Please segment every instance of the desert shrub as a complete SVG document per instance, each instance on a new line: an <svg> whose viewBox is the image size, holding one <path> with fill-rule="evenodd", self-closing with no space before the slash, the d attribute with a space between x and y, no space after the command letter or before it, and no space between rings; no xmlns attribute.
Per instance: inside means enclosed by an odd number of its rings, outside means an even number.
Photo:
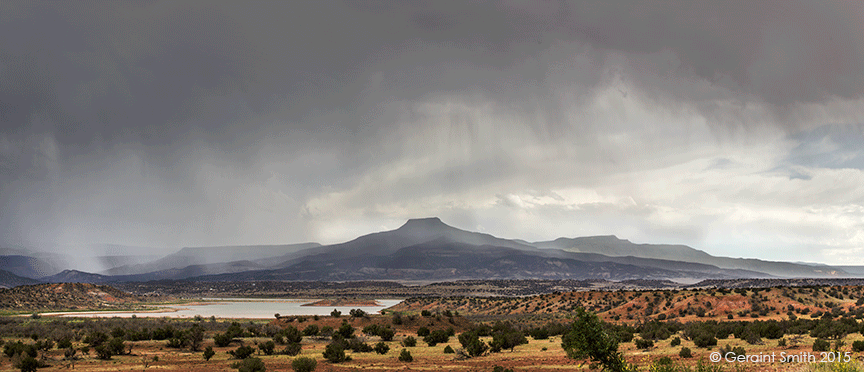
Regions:
<svg viewBox="0 0 864 372"><path fill-rule="evenodd" d="M62 337L64 338L60 338L57 342L57 348L60 349L67 349L71 347L72 347L71 337Z"/></svg>
<svg viewBox="0 0 864 372"><path fill-rule="evenodd" d="M333 317L340 317L341 315L341 311L339 311L336 309L335 309L329 314Z"/></svg>
<svg viewBox="0 0 864 372"><path fill-rule="evenodd" d="M430 311L428 310L422 310L421 312L421 316L426 317L431 317L432 315Z"/></svg>
<svg viewBox="0 0 864 372"><path fill-rule="evenodd" d="M653 320L642 325L639 329L640 336L644 339L651 340L665 340L673 334L678 331L677 323L671 322L662 322L655 320Z"/></svg>
<svg viewBox="0 0 864 372"><path fill-rule="evenodd" d="M406 347L412 347L416 346L416 340L415 338L411 336L408 336L404 338L402 342L402 345Z"/></svg>
<svg viewBox="0 0 864 372"><path fill-rule="evenodd" d="M683 367L679 365L675 365L669 357L663 357L653 362L649 368L649 372L683 372L688 370Z"/></svg>
<svg viewBox="0 0 864 372"><path fill-rule="evenodd" d="M292 356L294 356L298 355L302 351L302 347L300 343L295 343L291 342L293 343L288 343L285 348L281 351L281 354Z"/></svg>
<svg viewBox="0 0 864 372"><path fill-rule="evenodd" d="M413 358L410 352L406 349L402 349L402 350L398 358L399 361L406 362L412 362Z"/></svg>
<svg viewBox="0 0 864 372"><path fill-rule="evenodd" d="M731 353L737 356L738 355L746 355L746 351L743 347L739 346L732 347L732 346L727 344L725 347L719 349L720 353L725 356L727 354Z"/></svg>
<svg viewBox="0 0 864 372"><path fill-rule="evenodd" d="M215 354L215 352L212 347L213 346L209 346L204 350L203 355L204 359L207 361L209 361Z"/></svg>
<svg viewBox="0 0 864 372"><path fill-rule="evenodd" d="M690 349L686 347L682 347L680 351L679 352L679 356L683 358L688 358L692 357L692 353Z"/></svg>
<svg viewBox="0 0 864 372"><path fill-rule="evenodd" d="M388 327L380 327L378 331L378 336L384 341L391 341L395 335L395 331Z"/></svg>
<svg viewBox="0 0 864 372"><path fill-rule="evenodd" d="M279 333L282 335L287 343L299 343L302 341L303 333L294 327L292 326L288 326ZM352 331L353 333L353 328Z"/></svg>
<svg viewBox="0 0 864 372"><path fill-rule="evenodd" d="M854 341L852 344L852 350L855 352L859 352L864 351L864 341L859 341L861 340L857 341Z"/></svg>
<svg viewBox="0 0 864 372"><path fill-rule="evenodd" d="M493 372L515 372L511 369L507 368L497 365L496 364L493 368Z"/></svg>
<svg viewBox="0 0 864 372"><path fill-rule="evenodd" d="M94 350L98 359L106 360L111 359L112 355L113 355L109 348L108 348L104 345L100 345L95 347L94 346Z"/></svg>
<svg viewBox="0 0 864 372"><path fill-rule="evenodd" d="M379 354L383 355L387 353L390 349L388 345L383 342L378 342L374 347L374 351Z"/></svg>
<svg viewBox="0 0 864 372"><path fill-rule="evenodd" d="M829 351L828 350L830 346L830 345L828 341L820 338L815 340L812 346L812 351L817 352Z"/></svg>
<svg viewBox="0 0 864 372"><path fill-rule="evenodd" d="M238 369L238 372L265 372L266 368L263 362L260 358L246 358L241 361L230 364L232 368Z"/></svg>
<svg viewBox="0 0 864 372"><path fill-rule="evenodd" d="M426 327L419 327L417 331L417 336L420 337L424 337L429 335L430 334L430 330Z"/></svg>
<svg viewBox="0 0 864 372"><path fill-rule="evenodd" d="M275 343L272 341L267 341L258 345L258 349L266 355L272 355L274 352L275 347Z"/></svg>
<svg viewBox="0 0 864 372"><path fill-rule="evenodd" d="M367 343L359 340L355 338L349 341L348 346L352 351L360 353L371 352L373 351L373 348Z"/></svg>
<svg viewBox="0 0 864 372"><path fill-rule="evenodd" d="M342 344L337 342L332 342L327 345L323 353L323 357L327 360L332 363L338 363L343 362L349 360L344 351Z"/></svg>
<svg viewBox="0 0 864 372"><path fill-rule="evenodd" d="M342 337L346 339L352 338L355 329L348 323L343 321L342 325L339 328L336 332L338 334Z"/></svg>
<svg viewBox="0 0 864 372"><path fill-rule="evenodd" d="M320 331L318 326L314 324L312 324L308 326L303 330L303 335L306 336L311 337L316 336L318 335Z"/></svg>
<svg viewBox="0 0 864 372"><path fill-rule="evenodd" d="M468 332L464 332L459 335L458 339L463 348L468 355L472 357L482 356L489 348L487 344L480 340L478 334L472 330Z"/></svg>
<svg viewBox="0 0 864 372"><path fill-rule="evenodd" d="M363 333L367 335L377 335L381 327L377 324L372 324L367 326L362 329L362 333Z"/></svg>
<svg viewBox="0 0 864 372"><path fill-rule="evenodd" d="M430 347L434 347L439 343L445 343L449 341L450 333L446 330L434 330L436 331L431 331L428 335L423 338L423 341L427 343Z"/></svg>
<svg viewBox="0 0 864 372"><path fill-rule="evenodd" d="M443 353L447 354L451 354L455 353L455 350L449 345L448 345L444 348Z"/></svg>
<svg viewBox="0 0 864 372"><path fill-rule="evenodd" d="M167 347L172 348L181 348L185 347L185 343L183 339L178 337L171 337L166 344Z"/></svg>
<svg viewBox="0 0 864 372"><path fill-rule="evenodd" d="M216 346L220 347L224 347L229 345L232 341L233 337L226 333L221 333L214 335L213 339Z"/></svg>
<svg viewBox="0 0 864 372"><path fill-rule="evenodd" d="M713 336L707 333L701 333L694 338L693 341L696 346L702 348L706 348L712 346L717 346L717 339Z"/></svg>
<svg viewBox="0 0 864 372"><path fill-rule="evenodd" d="M350 316L355 317L364 317L368 314L366 312L361 309L351 309L349 312Z"/></svg>
<svg viewBox="0 0 864 372"><path fill-rule="evenodd" d="M650 348L654 346L654 344L652 340L640 339L636 339L635 338L634 343L637 349L645 349Z"/></svg>
<svg viewBox="0 0 864 372"><path fill-rule="evenodd" d="M250 346L241 346L236 349L228 352L231 356L236 359L245 359L250 357L254 353L254 349Z"/></svg>
<svg viewBox="0 0 864 372"><path fill-rule="evenodd" d="M493 339L490 345L490 350L497 353L503 349L510 349L512 352L516 346L529 343L522 333L514 330L508 330L504 331L493 332Z"/></svg>
<svg viewBox="0 0 864 372"><path fill-rule="evenodd" d="M539 328L530 329L529 334L533 339L538 340L544 340L549 338L549 331L544 327L537 327Z"/></svg>
<svg viewBox="0 0 864 372"><path fill-rule="evenodd" d="M317 366L317 362L315 359L307 357L298 357L292 361L292 369L297 372L311 372L315 370Z"/></svg>
<svg viewBox="0 0 864 372"><path fill-rule="evenodd" d="M20 371L25 372L36 372L39 367L41 366L38 360L28 355L21 358L17 363L13 363L15 367L20 369Z"/></svg>
<svg viewBox="0 0 864 372"><path fill-rule="evenodd" d="M681 340L680 337L674 337L670 343L670 346L675 347L675 346L679 346L681 344Z"/></svg>

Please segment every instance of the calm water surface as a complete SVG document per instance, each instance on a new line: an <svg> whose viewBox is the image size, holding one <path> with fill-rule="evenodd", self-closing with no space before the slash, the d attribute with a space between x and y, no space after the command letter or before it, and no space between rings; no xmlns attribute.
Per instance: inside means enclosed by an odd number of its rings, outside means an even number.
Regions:
<svg viewBox="0 0 864 372"><path fill-rule="evenodd" d="M130 317L134 315L138 317L159 317L192 318L198 315L205 317L214 316L218 318L273 318L275 313L282 315L329 315L334 308L347 315L351 309L361 309L368 313L374 314L381 310L395 305L403 300L383 299L376 300L381 306L300 306L304 304L318 301L313 299L247 299L204 299L199 303L176 305L163 305L157 306L163 310L145 312L141 311L117 312L79 312L57 313L43 313L43 315L54 315L68 317Z"/></svg>

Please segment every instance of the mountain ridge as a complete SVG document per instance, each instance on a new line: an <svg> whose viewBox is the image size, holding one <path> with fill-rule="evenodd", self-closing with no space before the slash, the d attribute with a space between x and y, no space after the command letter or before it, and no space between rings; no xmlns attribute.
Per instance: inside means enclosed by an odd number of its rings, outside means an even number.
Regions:
<svg viewBox="0 0 864 372"><path fill-rule="evenodd" d="M438 280L506 278L641 280L691 280L749 278L808 277L837 277L851 274L838 267L711 256L706 252L681 244L636 244L613 235L605 235L570 238L562 237L551 241L529 242L523 240L499 238L490 234L460 229L446 224L439 217L411 218L396 229L369 233L342 243L323 245L313 243L261 246L187 247L166 256L135 268L123 267L111 269L104 275L68 270L39 280L55 282L81 281L101 283L164 280L212 281L217 280L318 280L329 281L352 280ZM244 258L240 260L220 261L233 258Z"/></svg>

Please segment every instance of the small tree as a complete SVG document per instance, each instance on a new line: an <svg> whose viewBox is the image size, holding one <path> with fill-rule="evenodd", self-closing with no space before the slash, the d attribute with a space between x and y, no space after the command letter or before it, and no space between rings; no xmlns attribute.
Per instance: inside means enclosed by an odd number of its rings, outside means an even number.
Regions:
<svg viewBox="0 0 864 372"><path fill-rule="evenodd" d="M343 362L349 360L345 353L342 344L338 342L332 342L327 345L323 353L323 357L327 360L332 363L338 363Z"/></svg>
<svg viewBox="0 0 864 372"><path fill-rule="evenodd" d="M467 354L471 357L475 357L483 355L489 348L487 344L480 340L478 334L473 331L468 332L464 332L459 335L458 339L463 348ZM446 348L444 353L447 353Z"/></svg>
<svg viewBox="0 0 864 372"><path fill-rule="evenodd" d="M190 351L198 351L203 343L204 337L204 328L199 324L194 324L185 335L185 339L186 343L189 347Z"/></svg>
<svg viewBox="0 0 864 372"><path fill-rule="evenodd" d="M311 372L315 370L317 366L317 360L307 357L299 357L292 361L292 369L297 372Z"/></svg>
<svg viewBox="0 0 864 372"><path fill-rule="evenodd" d="M349 323L345 322L343 322L343 323L336 332L338 334L342 336L343 338L348 339L353 337L354 329Z"/></svg>
<svg viewBox="0 0 864 372"><path fill-rule="evenodd" d="M329 314L333 317L340 317L341 315L341 311L339 311L336 309L335 309Z"/></svg>
<svg viewBox="0 0 864 372"><path fill-rule="evenodd" d="M203 355L204 359L207 361L209 361L215 354L215 352L212 347L213 346L209 346L204 350Z"/></svg>
<svg viewBox="0 0 864 372"><path fill-rule="evenodd" d="M384 341L391 341L395 335L395 331L388 327L380 327L378 331L378 336Z"/></svg>
<svg viewBox="0 0 864 372"><path fill-rule="evenodd" d="M607 333L597 315L580 307L576 309L576 319L573 323L570 331L562 339L562 347L566 352L568 357L574 359L582 359L589 358L595 362L600 364L609 371L618 372L628 371L632 369L618 350L618 343L615 338Z"/></svg>

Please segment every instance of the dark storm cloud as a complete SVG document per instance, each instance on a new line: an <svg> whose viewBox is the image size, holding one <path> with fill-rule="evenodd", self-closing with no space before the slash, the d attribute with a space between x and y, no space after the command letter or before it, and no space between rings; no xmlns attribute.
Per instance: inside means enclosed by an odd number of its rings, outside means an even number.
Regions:
<svg viewBox="0 0 864 372"><path fill-rule="evenodd" d="M303 223L304 204L323 190L348 190L409 151L442 151L433 138L409 150L393 145L434 125L454 127L446 151L466 153L469 161L458 163L445 156L426 173L416 172L385 193L391 200L409 200L430 193L460 192L473 186L519 178L520 166L511 149L488 146L489 133L534 135L540 147L564 140L582 147L576 153L592 154L601 124L571 121L567 115L620 75L646 98L677 105L694 105L707 116L720 119L735 116L716 107L719 99L767 105L780 114L800 103L819 104L838 99L861 99L864 82L864 44L860 3L760 2L454 2L204 2L38 2L8 1L0 3L0 213L0 239L15 241L72 236L80 240L129 239L118 243L173 242L228 238L243 229L240 240L282 229L296 240L316 237ZM484 135L478 114L418 112L418 103L463 101L515 120L489 125ZM268 226L254 217L259 207L277 214L297 210ZM250 206L253 200L269 200L261 206ZM353 202L368 200L367 195L357 194Z"/></svg>

